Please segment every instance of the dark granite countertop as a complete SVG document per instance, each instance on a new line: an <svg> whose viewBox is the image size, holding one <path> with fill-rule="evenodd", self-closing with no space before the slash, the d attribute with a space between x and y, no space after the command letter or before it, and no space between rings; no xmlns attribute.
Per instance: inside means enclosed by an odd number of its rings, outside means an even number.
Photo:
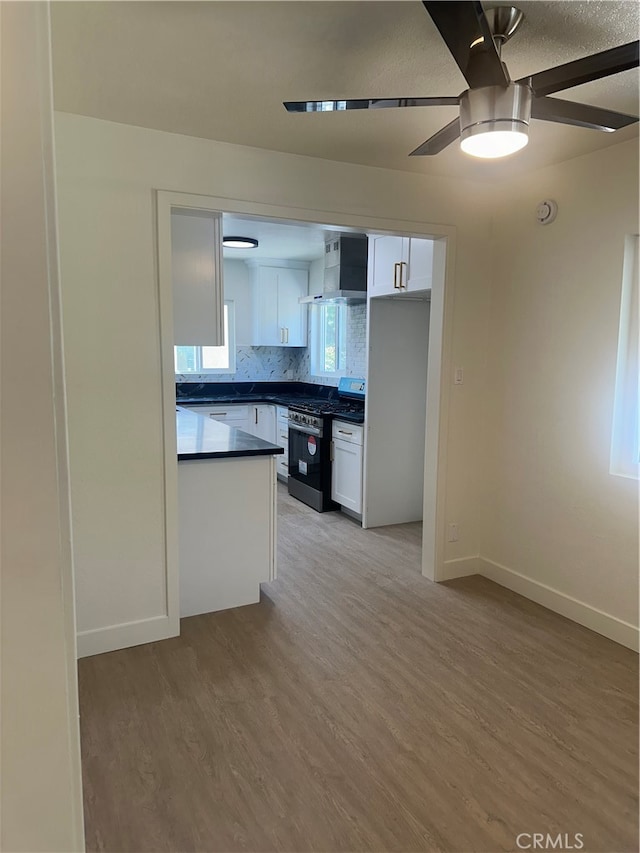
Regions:
<svg viewBox="0 0 640 853"><path fill-rule="evenodd" d="M177 456L179 461L190 460L273 455L282 454L284 449L239 429L178 407L176 413L177 441Z"/></svg>
<svg viewBox="0 0 640 853"><path fill-rule="evenodd" d="M191 406L219 404L265 403L287 407L302 404L310 404L320 401L335 400L339 399L338 388L334 386L318 385L307 382L283 382L191 383L176 383L176 403ZM359 414L353 413L345 413L338 415L342 420L358 423L363 423L363 412Z"/></svg>
<svg viewBox="0 0 640 853"><path fill-rule="evenodd" d="M254 382L204 383L176 383L176 401L178 405L182 404L241 403L269 403L285 406L320 400L334 400L338 398L338 387L291 381L293 382Z"/></svg>

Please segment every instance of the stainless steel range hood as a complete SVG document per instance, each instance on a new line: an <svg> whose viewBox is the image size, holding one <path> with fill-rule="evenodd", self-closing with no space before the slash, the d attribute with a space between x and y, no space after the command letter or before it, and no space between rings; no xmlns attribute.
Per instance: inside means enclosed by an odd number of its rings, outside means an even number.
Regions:
<svg viewBox="0 0 640 853"><path fill-rule="evenodd" d="M367 264L368 242L366 235L356 234L344 234L330 240L325 245L325 260L323 293L303 297L299 300L301 304L324 304L329 303L354 304L367 302Z"/></svg>

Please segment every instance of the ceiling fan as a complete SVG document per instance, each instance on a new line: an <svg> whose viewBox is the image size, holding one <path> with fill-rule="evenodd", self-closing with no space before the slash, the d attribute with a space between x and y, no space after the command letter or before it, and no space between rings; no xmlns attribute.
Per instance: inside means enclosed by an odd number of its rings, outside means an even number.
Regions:
<svg viewBox="0 0 640 853"><path fill-rule="evenodd" d="M478 0L422 0L424 5L470 87L458 96L389 99L283 102L288 112L308 112L399 107L459 105L460 115L414 150L410 156L437 154L459 137L462 150L477 157L494 158L513 153L527 145L530 118L611 132L638 121L638 117L548 96L554 93L637 67L639 63L639 42L635 41L513 81L501 59L502 45L513 36L523 19L523 12L512 6L504 6L485 11Z"/></svg>

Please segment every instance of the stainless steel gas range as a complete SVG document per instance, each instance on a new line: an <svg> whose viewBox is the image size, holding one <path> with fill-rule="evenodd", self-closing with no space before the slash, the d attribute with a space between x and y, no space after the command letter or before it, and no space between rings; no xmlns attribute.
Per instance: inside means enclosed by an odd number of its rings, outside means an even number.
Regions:
<svg viewBox="0 0 640 853"><path fill-rule="evenodd" d="M289 464L288 489L290 494L319 512L337 509L338 505L331 500L331 421L335 417L356 423L363 423L366 387L366 380L343 377L340 381L337 400L313 400L289 406Z"/></svg>

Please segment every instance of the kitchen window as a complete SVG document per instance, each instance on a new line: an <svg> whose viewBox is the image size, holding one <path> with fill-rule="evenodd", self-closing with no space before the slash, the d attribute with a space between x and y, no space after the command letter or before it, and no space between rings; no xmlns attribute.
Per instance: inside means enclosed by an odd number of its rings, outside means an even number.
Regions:
<svg viewBox="0 0 640 853"><path fill-rule="evenodd" d="M639 320L640 305L639 294L639 235L630 235L625 241L622 288L613 420L610 470L612 474L638 479L640 475L640 448L639 341L640 337Z"/></svg>
<svg viewBox="0 0 640 853"><path fill-rule="evenodd" d="M224 302L224 344L220 346L182 346L174 347L175 374L234 374L236 369L235 360L235 314L233 301L229 300Z"/></svg>
<svg viewBox="0 0 640 853"><path fill-rule="evenodd" d="M337 377L345 375L346 369L346 341L347 319L347 306L343 304L330 304L310 306L311 320L311 374L316 377L333 376Z"/></svg>

